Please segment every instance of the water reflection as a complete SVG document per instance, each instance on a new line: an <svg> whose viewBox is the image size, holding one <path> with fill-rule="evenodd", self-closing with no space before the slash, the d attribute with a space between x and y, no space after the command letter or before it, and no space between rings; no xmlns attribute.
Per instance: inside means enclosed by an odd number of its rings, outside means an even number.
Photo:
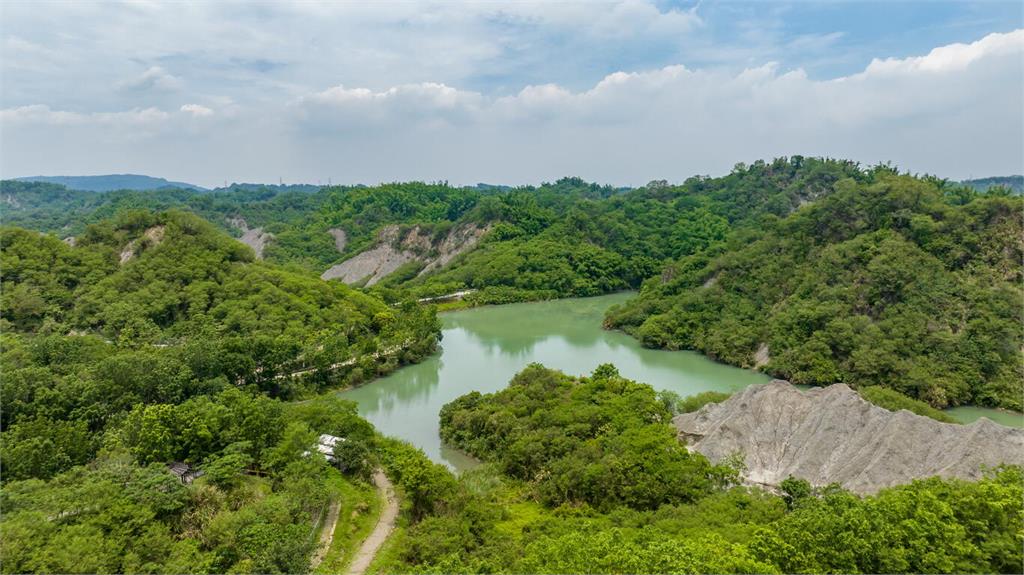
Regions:
<svg viewBox="0 0 1024 575"><path fill-rule="evenodd" d="M590 373L600 363L614 363L624 376L649 383L659 389L671 389L685 395L711 390L731 391L769 380L764 375L715 363L697 353L650 350L641 348L635 340L624 334L601 330L601 321L607 308L633 295L628 293L600 297L481 308L443 314L443 336L440 354L417 365L406 367L386 377L361 387L340 393L359 404L360 412L383 432L405 439L422 448L432 458L457 469L473 464L464 454L443 447L438 436L438 412L444 404L469 391L491 392L504 388L511 377L530 363L536 362L574 374Z"/></svg>
<svg viewBox="0 0 1024 575"><path fill-rule="evenodd" d="M405 367L386 377L358 388L341 392L346 398L357 402L361 413L384 433L404 439L423 449L431 458L458 470L473 465L474 461L463 453L443 447L438 436L438 412L443 405L470 391L492 392L504 388L511 377L530 363L535 362L573 374L588 374L601 363L614 363L625 377L651 384L655 389L670 389L684 396L710 390L732 392L770 379L765 375L716 363L695 352L651 350L640 347L636 340L624 334L601 330L601 323L605 309L631 297L630 292L585 299L571 299L483 308L442 314L443 336L440 353L419 364ZM984 415L1006 425L1021 425L1020 415L979 408L958 408L951 413L960 420L969 420Z"/></svg>

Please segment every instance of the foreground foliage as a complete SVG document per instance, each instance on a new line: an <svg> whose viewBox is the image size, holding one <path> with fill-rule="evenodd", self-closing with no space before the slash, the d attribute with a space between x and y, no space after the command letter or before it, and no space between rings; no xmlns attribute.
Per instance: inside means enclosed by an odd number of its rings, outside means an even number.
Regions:
<svg viewBox="0 0 1024 575"><path fill-rule="evenodd" d="M632 572L687 573L863 573L1020 572L1023 478L1020 467L1005 467L976 482L931 478L861 498L834 486L816 490L802 480L786 480L780 497L758 489L711 483L682 501L668 492L642 500L625 499L615 485L646 494L651 486L706 481L709 464L678 467L662 454L669 445L656 441L621 444L614 453L601 449L611 438L624 432L615 425L623 421L655 428L666 407L648 386L622 380L610 366L603 366L588 378L574 378L534 365L517 375L507 390L487 395L467 394L444 408L444 437L495 462L462 474L457 481L444 482L443 495L427 513L408 517L405 528L392 543L388 561L378 565L383 572L615 573ZM524 475L520 470L515 447L527 437L555 447ZM564 491L552 499L549 484L565 485L612 478L608 468L623 469L622 481L599 491ZM546 405L548 395L559 398Z"/></svg>
<svg viewBox="0 0 1024 575"><path fill-rule="evenodd" d="M650 386L626 380L610 365L602 366L589 378L576 379L534 364L513 378L506 390L488 396L472 392L445 406L441 412L441 436L445 441L484 460L497 462L504 473L519 480L535 480L541 500L553 505L583 502L600 509L623 505L639 509L651 509L667 503L691 502L736 478L733 469L715 467L699 454L691 454L676 439L668 411Z"/></svg>
<svg viewBox="0 0 1024 575"><path fill-rule="evenodd" d="M38 479L5 482L0 500L3 572L122 573L222 573L226 572L283 573L305 572L316 541L314 527L326 511L330 499L341 497L336 486L361 480L342 477L322 456L305 454L319 433L331 433L373 446L374 429L357 415L353 403L327 398L296 406L237 390L229 390L217 395L195 398L179 405L161 404L139 406L103 435L104 448L95 460L63 472L46 481ZM205 474L190 485L182 484L163 463L174 458L201 465ZM344 526L335 535L345 537Z"/></svg>

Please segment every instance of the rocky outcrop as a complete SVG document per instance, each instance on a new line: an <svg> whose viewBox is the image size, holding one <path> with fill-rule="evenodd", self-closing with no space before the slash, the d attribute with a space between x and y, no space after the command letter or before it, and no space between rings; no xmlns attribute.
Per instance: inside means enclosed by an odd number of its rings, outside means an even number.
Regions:
<svg viewBox="0 0 1024 575"><path fill-rule="evenodd" d="M405 241L399 242L400 229L395 224L382 228L378 234L376 246L326 270L320 277L325 280L338 279L345 283L353 284L363 282L368 286L376 283L405 264L417 259L417 255L408 248L412 247Z"/></svg>
<svg viewBox="0 0 1024 575"><path fill-rule="evenodd" d="M436 247L436 254L426 265L419 275L425 274L444 267L459 255L475 247L482 237L491 228L487 226L482 228L474 225L464 225L452 229L439 243Z"/></svg>
<svg viewBox="0 0 1024 575"><path fill-rule="evenodd" d="M774 486L790 476L805 479L817 487L835 482L854 492L864 494L920 478L937 476L973 479L981 476L986 468L1003 463L1024 464L1024 430L1002 426L984 418L968 425L942 423L904 410L892 412L865 401L853 390L842 383L803 392L785 381L776 380L769 384L751 386L721 403L707 405L697 412L676 416L673 421L682 440L715 463L740 452L745 459L744 479L751 483Z"/></svg>
<svg viewBox="0 0 1024 575"><path fill-rule="evenodd" d="M327 231L334 239L336 250L340 253L344 253L344 250L347 244L347 236L344 230L337 228L327 229Z"/></svg>
<svg viewBox="0 0 1024 575"><path fill-rule="evenodd" d="M754 355L754 368L757 369L766 366L771 360L769 347L767 343L761 343Z"/></svg>
<svg viewBox="0 0 1024 575"><path fill-rule="evenodd" d="M144 244L150 246L155 246L160 244L164 239L166 228L162 225L149 228L144 232L142 237L133 240L126 245L122 250L119 256L119 264L123 265L134 258L140 247ZM75 242L74 238L68 238L72 241L68 244L74 246Z"/></svg>
<svg viewBox="0 0 1024 575"><path fill-rule="evenodd" d="M454 228L437 241L430 233L417 225L403 234L398 225L389 225L380 230L374 247L326 270L320 277L325 280L338 279L349 284L362 283L368 286L375 284L407 263L420 261L423 265L420 275L439 269L447 264L458 255L474 247L488 230L474 225L465 225Z"/></svg>
<svg viewBox="0 0 1024 575"><path fill-rule="evenodd" d="M263 253L266 246L273 238L273 235L266 232L260 227L250 229L245 219L240 217L228 218L228 223L243 232L242 236L237 239L253 249L258 259L263 259Z"/></svg>

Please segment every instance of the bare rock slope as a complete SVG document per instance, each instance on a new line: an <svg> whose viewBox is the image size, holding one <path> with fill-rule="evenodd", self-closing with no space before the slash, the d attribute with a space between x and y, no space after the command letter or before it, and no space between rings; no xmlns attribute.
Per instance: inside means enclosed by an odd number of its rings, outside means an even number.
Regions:
<svg viewBox="0 0 1024 575"><path fill-rule="evenodd" d="M238 240L253 249L258 259L263 259L263 253L266 246L273 239L273 235L264 231L263 227L254 228L250 229L245 219L240 217L228 218L228 223L244 233Z"/></svg>
<svg viewBox="0 0 1024 575"><path fill-rule="evenodd" d="M382 227L378 233L376 245L326 270L320 277L325 280L338 279L346 283L358 283L364 281L367 286L373 285L409 262L418 261L424 264L421 275L443 267L458 255L471 249L488 229L470 225L458 226L436 241L427 231L415 226L404 234L397 224Z"/></svg>
<svg viewBox="0 0 1024 575"><path fill-rule="evenodd" d="M914 479L937 476L971 479L981 477L985 468L1003 463L1024 464L1024 431L999 425L984 418L968 425L942 423L904 410L892 412L869 403L843 383L803 392L782 379L767 384L750 386L722 403L707 405L697 412L679 415L673 420L680 437L693 449L718 462L738 452L743 454L747 468L743 477L750 483L775 486L791 475L808 480L813 485L820 486L835 482L856 493L867 494L889 486L907 483Z"/></svg>
<svg viewBox="0 0 1024 575"><path fill-rule="evenodd" d="M334 239L336 250L340 253L344 253L344 250L347 244L347 235L344 230L337 228L334 228L326 230Z"/></svg>
<svg viewBox="0 0 1024 575"><path fill-rule="evenodd" d="M123 265L134 258L140 247L145 245L154 246L158 245L163 241L165 234L166 226L161 225L149 228L144 232L143 236L128 243L121 251L118 264ZM64 241L73 247L75 246L75 238L66 238Z"/></svg>

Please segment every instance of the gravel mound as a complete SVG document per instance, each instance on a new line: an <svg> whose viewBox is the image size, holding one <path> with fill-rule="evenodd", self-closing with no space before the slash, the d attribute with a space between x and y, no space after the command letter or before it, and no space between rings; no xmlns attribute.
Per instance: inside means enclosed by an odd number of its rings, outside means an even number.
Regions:
<svg viewBox="0 0 1024 575"><path fill-rule="evenodd" d="M835 482L856 493L867 494L889 486L908 483L914 479L937 476L973 479L980 477L985 469L1003 463L1024 464L1024 431L1003 426L984 418L968 425L942 423L904 410L892 412L867 402L845 384L839 384L803 391L780 379L768 384L751 386L721 403L707 405L697 412L676 416L673 421L680 437L691 448L717 463L738 452L743 454L747 468L743 477L750 483L775 486L791 475L821 486Z"/></svg>

